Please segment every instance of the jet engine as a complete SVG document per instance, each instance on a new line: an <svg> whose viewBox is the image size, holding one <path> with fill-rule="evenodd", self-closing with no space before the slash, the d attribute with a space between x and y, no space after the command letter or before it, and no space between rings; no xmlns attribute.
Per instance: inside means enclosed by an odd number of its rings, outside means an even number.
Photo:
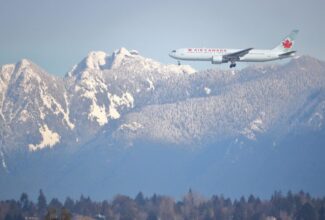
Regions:
<svg viewBox="0 0 325 220"><path fill-rule="evenodd" d="M212 64L222 64L224 61L222 56L213 56L212 59L211 63L212 61Z"/></svg>

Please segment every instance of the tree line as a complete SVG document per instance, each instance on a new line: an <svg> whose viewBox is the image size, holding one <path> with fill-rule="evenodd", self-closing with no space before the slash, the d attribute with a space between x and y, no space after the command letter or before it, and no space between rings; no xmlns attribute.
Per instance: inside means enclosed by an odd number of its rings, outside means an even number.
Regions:
<svg viewBox="0 0 325 220"><path fill-rule="evenodd" d="M36 202L30 200L26 193L22 193L19 200L12 200L0 201L0 219L8 220L25 219L33 220L42 219L59 219L63 220L76 219L105 219L128 220L134 219L145 220L171 219L180 220L207 220L211 219L226 220L230 219L237 220L290 220L294 219L301 220L325 220L325 197L319 198L312 197L311 195L302 191L295 193L289 192L285 194L278 191L274 192L270 199L263 200L252 195L233 200L222 196L215 195L208 199L190 190L181 200L176 201L172 197L154 194L150 197L145 197L141 192L137 194L135 198L123 195L117 195L111 201L106 200L99 202L91 200L91 198L83 196L76 200L67 197L63 203L59 200L55 198L48 201L43 191L40 190L38 198Z"/></svg>

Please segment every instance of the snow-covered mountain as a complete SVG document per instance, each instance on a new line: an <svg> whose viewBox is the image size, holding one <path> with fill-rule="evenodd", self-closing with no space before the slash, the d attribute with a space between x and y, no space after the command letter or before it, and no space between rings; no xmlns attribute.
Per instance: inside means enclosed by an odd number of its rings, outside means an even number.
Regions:
<svg viewBox="0 0 325 220"><path fill-rule="evenodd" d="M2 122L1 131L2 148L6 151L20 150L27 149L31 151L39 150L48 147L52 147L62 142L68 141L69 135L67 135L75 126L70 117L69 110L67 92L62 79L50 75L30 61L25 59L14 65L7 65L3 66L0 73L1 85L1 91L0 95L1 99L0 113Z"/></svg>
<svg viewBox="0 0 325 220"><path fill-rule="evenodd" d="M199 145L208 142L214 142L228 138L235 138L242 136L248 139L256 140L257 136L264 133L273 134L274 138L279 138L298 128L324 129L324 92L325 80L324 63L309 57L300 57L283 66L273 67L275 66L247 68L233 75L228 72L221 72L212 70L195 74L188 77L178 86L182 88L182 95L177 95L184 98L170 103L160 103L152 105L148 105L128 114L123 118L123 122L118 129L114 131L113 136L123 139L151 139L157 141L165 141L175 144ZM171 93L168 97L175 97Z"/></svg>
<svg viewBox="0 0 325 220"><path fill-rule="evenodd" d="M62 79L50 75L29 60L23 60L15 65L6 65L1 67L0 78L1 87L0 94L0 118L2 122L1 131L2 147L4 151L23 150L36 151L47 147L62 146L70 146L79 145L95 135L108 121L119 119L121 115L135 107L135 101L141 102L141 97L153 90L154 82L170 78L176 75L187 75L196 72L188 66L164 65L141 56L135 51L130 52L123 48L110 55L103 52L91 52Z"/></svg>
<svg viewBox="0 0 325 220"><path fill-rule="evenodd" d="M128 178L138 179L133 175L138 174L143 179L155 179L157 186L177 174L176 183L180 187L195 186L204 188L201 181L215 183L222 178L230 180L227 172L234 169L233 164L247 164L242 167L256 169L248 162L260 157L260 163L274 157L269 155L277 155L276 160L282 162L286 155L287 145L292 146L303 144L317 146L309 152L322 151L318 146L324 146L325 116L325 63L309 56L302 56L282 65L258 65L235 71L213 69L197 72L189 66L165 65L142 56L136 51L130 51L122 48L110 54L99 51L90 53L63 78L53 77L29 60L23 60L15 64L3 65L0 70L0 186L7 191L0 196L10 197L15 192L35 190L45 188L54 194L72 191L76 195L86 190L85 186L97 187L102 182L108 181L114 189L109 193L118 192L124 189L141 190L154 191L151 185L140 180L135 181L132 187L120 182L128 182ZM177 193L177 189L166 187L166 192ZM325 167L319 163L314 169L321 170ZM74 188L76 181L83 182L80 187ZM166 166L151 166L159 161ZM214 189L212 184L205 188L209 192ZM172 165L175 173L169 173ZM55 182L58 188L51 188ZM146 173L138 170L149 169ZM89 170L90 176L83 175ZM299 144L295 141L301 137ZM319 182L324 180L322 176Z"/></svg>
<svg viewBox="0 0 325 220"><path fill-rule="evenodd" d="M77 65L69 72L65 78L71 99L71 105L75 107L71 109L71 113L76 120L78 131L84 135L97 133L99 128L109 123L109 121L119 119L122 115L131 110L136 106L140 106L143 97L147 96L154 88L154 83L179 75L187 75L196 72L188 66L164 65L150 59L145 58L141 56L135 51L128 52L124 47L110 55L103 52L90 52L86 58Z"/></svg>

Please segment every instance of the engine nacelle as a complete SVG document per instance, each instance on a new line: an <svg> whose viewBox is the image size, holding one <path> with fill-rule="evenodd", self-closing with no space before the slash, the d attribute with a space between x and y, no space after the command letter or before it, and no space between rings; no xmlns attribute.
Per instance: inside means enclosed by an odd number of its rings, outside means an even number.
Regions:
<svg viewBox="0 0 325 220"><path fill-rule="evenodd" d="M213 56L212 59L211 63L212 61L212 64L222 64L224 61L222 56Z"/></svg>

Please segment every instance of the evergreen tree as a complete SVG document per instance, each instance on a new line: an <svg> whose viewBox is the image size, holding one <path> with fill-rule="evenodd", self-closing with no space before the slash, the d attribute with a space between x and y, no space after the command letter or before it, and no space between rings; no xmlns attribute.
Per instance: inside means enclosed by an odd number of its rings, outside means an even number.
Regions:
<svg viewBox="0 0 325 220"><path fill-rule="evenodd" d="M28 211L30 202L29 201L28 195L26 193L22 193L21 197L20 198L20 203L21 207L24 212Z"/></svg>
<svg viewBox="0 0 325 220"><path fill-rule="evenodd" d="M59 200L55 198L53 198L50 202L48 206L50 208L57 209L55 210L60 210L62 207L63 206Z"/></svg>
<svg viewBox="0 0 325 220"><path fill-rule="evenodd" d="M7 220L22 220L24 219L21 212L20 204L14 200L9 200L11 201L7 201L7 212L4 219Z"/></svg>
<svg viewBox="0 0 325 220"><path fill-rule="evenodd" d="M215 196L208 200L201 197L191 190L186 194L182 200L175 203L174 199L166 196L160 196L154 195L149 199L145 199L141 192L133 199L127 196L119 195L111 202L106 201L98 202L94 202L88 197L81 196L80 200L75 201L68 197L63 205L67 206L63 208L61 202L55 198L47 205L46 199L42 190L40 190L37 205L29 200L27 194L23 193L18 201L12 200L0 201L0 220L19 220L25 217L30 217L37 216L41 219L57 219L68 220L72 219L72 212L84 216L92 216L102 220L104 215L107 219L145 219L149 220L164 219L200 219L204 220L213 219L232 219L237 220L249 219L253 220L274 218L285 220L291 219L300 220L325 220L325 198L313 198L307 193L301 192L294 194L290 192L286 195L282 195L281 192L275 192L271 199L267 201L261 201L258 197L250 196L246 199L243 197L239 200L232 201L231 199Z"/></svg>
<svg viewBox="0 0 325 220"><path fill-rule="evenodd" d="M73 200L69 197L67 197L64 203L64 207L67 209L71 211L75 211L74 210L75 203L74 200Z"/></svg>
<svg viewBox="0 0 325 220"><path fill-rule="evenodd" d="M47 207L47 203L46 198L42 190L40 190L38 198L38 204L37 202L38 210L40 215L44 215L46 213Z"/></svg>
<svg viewBox="0 0 325 220"><path fill-rule="evenodd" d="M7 214L5 218L5 220L24 220L24 217L20 214Z"/></svg>
<svg viewBox="0 0 325 220"><path fill-rule="evenodd" d="M319 211L319 220L325 220L325 207L323 206L322 206Z"/></svg>
<svg viewBox="0 0 325 220"><path fill-rule="evenodd" d="M135 200L135 201L139 206L143 206L145 203L145 201L144 196L142 192L139 192L136 197Z"/></svg>
<svg viewBox="0 0 325 220"><path fill-rule="evenodd" d="M306 203L301 207L302 208L298 210L296 218L298 220L316 220L317 218L316 212L314 208L315 207L312 207L310 203L306 202L308 203Z"/></svg>

